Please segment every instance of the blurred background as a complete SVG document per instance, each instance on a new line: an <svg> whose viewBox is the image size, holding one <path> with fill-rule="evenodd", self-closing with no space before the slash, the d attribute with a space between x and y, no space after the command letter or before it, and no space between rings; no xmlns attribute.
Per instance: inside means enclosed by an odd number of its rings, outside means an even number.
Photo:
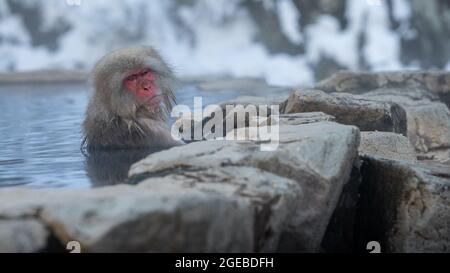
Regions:
<svg viewBox="0 0 450 273"><path fill-rule="evenodd" d="M387 70L408 69L450 69L450 0L231 0L167 0L163 1L125 0L0 0L0 71L22 71L52 68L70 68L89 69L95 60L108 51L131 44L148 44L158 48L181 76L218 75L262 77L270 83L279 85L310 84L327 76L339 69Z"/></svg>

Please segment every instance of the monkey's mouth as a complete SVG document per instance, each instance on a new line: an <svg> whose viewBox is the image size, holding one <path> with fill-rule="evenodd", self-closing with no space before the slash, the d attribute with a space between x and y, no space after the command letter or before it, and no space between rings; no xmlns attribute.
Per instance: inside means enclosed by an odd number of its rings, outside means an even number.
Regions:
<svg viewBox="0 0 450 273"><path fill-rule="evenodd" d="M145 100L145 103L150 105L151 106L156 106L160 104L162 100L162 96L161 94L157 94L155 95L150 97Z"/></svg>

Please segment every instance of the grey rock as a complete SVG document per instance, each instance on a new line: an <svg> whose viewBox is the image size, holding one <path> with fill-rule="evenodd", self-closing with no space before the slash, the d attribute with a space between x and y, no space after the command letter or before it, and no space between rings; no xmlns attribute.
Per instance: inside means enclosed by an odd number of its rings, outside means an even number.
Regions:
<svg viewBox="0 0 450 273"><path fill-rule="evenodd" d="M126 190L119 187L114 189L97 191L87 198L83 198L83 204L73 202L54 208L50 208L44 211L41 218L52 226L57 237L62 241L76 240L80 242L86 252L251 252L253 245L253 213L248 204L232 198L227 199L187 189L171 188L144 190L140 188Z"/></svg>
<svg viewBox="0 0 450 273"><path fill-rule="evenodd" d="M274 252L278 246L279 238L288 222L298 209L297 200L303 198L301 187L294 181L284 177L252 167L226 166L219 168L190 169L185 166L182 172L173 171L166 175L152 174L152 177L143 181L140 187L150 191L161 188L168 188L174 191L183 192L187 189L193 189L206 195L210 195L233 200L239 200L251 208L252 215L248 215L246 220L242 219L242 223L232 225L242 226L245 222L249 223L252 245L249 251L266 252ZM228 230L223 230L224 234L216 238L224 242L213 242L220 246L226 241ZM223 220L228 222L227 218L234 217L230 215ZM215 213L214 209L210 206L211 213ZM204 237L197 236L199 241ZM193 212L191 217L197 217ZM227 222L221 225L228 225Z"/></svg>
<svg viewBox="0 0 450 273"><path fill-rule="evenodd" d="M450 111L443 103L431 103L430 104L426 104L407 107L406 109L408 117L408 137L415 146L418 151L425 152L436 149L445 148L450 148Z"/></svg>
<svg viewBox="0 0 450 273"><path fill-rule="evenodd" d="M257 122L257 126L253 127L242 127L236 126L238 127L234 129L258 129L258 127L261 127L275 125L301 125L322 122L331 121L329 122L336 121L334 117L321 112L307 112L305 113L298 113L288 114L272 115L266 119L259 119ZM253 116L249 118L254 118Z"/></svg>
<svg viewBox="0 0 450 273"><path fill-rule="evenodd" d="M428 102L439 101L439 97L437 95L425 90L424 88L418 87L398 87L392 88L388 87L386 88L379 88L363 94L365 98L373 98L382 100L387 101L397 102L403 106L410 106L415 104L419 102Z"/></svg>
<svg viewBox="0 0 450 273"><path fill-rule="evenodd" d="M382 131L399 133L406 135L406 114L403 108L396 103L384 102L380 102L348 94L343 94L331 95L319 90L305 90L293 92L285 104L284 113L314 112L319 111L335 117L337 122L344 124L357 126L362 131Z"/></svg>
<svg viewBox="0 0 450 273"><path fill-rule="evenodd" d="M438 149L434 150L424 153L420 154L419 157L420 159L425 161L430 160L434 161L435 162L446 164L450 164L450 149L444 149L446 148L442 149Z"/></svg>
<svg viewBox="0 0 450 273"><path fill-rule="evenodd" d="M226 172L228 179L224 178L216 172L225 172L229 167L250 168L255 168L260 172L273 174L274 178L268 180L277 183L282 181L280 177L294 181L299 185L304 196L288 206L295 207L294 212L289 213L271 209L269 215L275 216L281 213L288 217L279 222L284 222L283 228L279 228L281 235L279 241L279 251L317 251L329 220L337 202L344 185L348 180L353 163L357 156L357 148L359 144L359 131L354 127L325 122L296 126L280 126L280 142L278 148L271 152L260 152L260 142L241 142L219 141L198 142L151 155L140 162L132 166L129 174L133 177L156 179L162 179L189 181L189 176L194 176L196 181L202 182L235 181L240 181L240 169ZM249 175L245 184L252 183L258 176ZM257 251L274 251L269 247L261 247ZM270 235L271 246L277 245ZM178 175L176 179L170 179L174 174ZM263 204L268 204L269 197ZM270 217L265 221L272 222Z"/></svg>
<svg viewBox="0 0 450 273"><path fill-rule="evenodd" d="M329 92L342 92L362 94L378 89L394 88L401 87L406 93L409 88L418 88L429 92L437 96L448 106L450 106L450 73L445 71L441 71L395 72L359 72L341 71L326 79L317 84L315 88Z"/></svg>
<svg viewBox="0 0 450 273"><path fill-rule="evenodd" d="M2 219L0 222L0 253L29 253L38 252L44 250L46 246L49 234L45 226L38 221L31 219L14 219L10 220L6 219Z"/></svg>
<svg viewBox="0 0 450 273"><path fill-rule="evenodd" d="M195 139L195 129L198 132L202 132L205 125L214 118L213 112L221 113L223 124L223 131L215 135L218 137L223 137L232 130L243 127L253 127L251 121L255 121L255 126L259 124L267 123L266 118L273 114L280 114L285 99L277 97L273 98L268 98L249 96L242 96L233 99L218 103L214 109L205 110L203 119L199 120L195 120L194 117L180 118L174 122L180 129L182 139L189 142L195 140L203 140L208 138L208 135L203 135L203 139ZM264 118L258 121L259 116ZM278 110L278 111L272 113L272 110ZM271 108L274 106L278 108ZM229 127L226 126L228 122Z"/></svg>
<svg viewBox="0 0 450 273"><path fill-rule="evenodd" d="M442 165L434 163L424 163L412 164L404 162L384 159L366 157L362 166L363 182L361 188L361 197L358 220L359 226L357 236L360 250L364 251L368 241L377 241L381 244L382 252L396 252L403 253L426 252L441 253L450 251L450 168L446 165Z"/></svg>
<svg viewBox="0 0 450 273"><path fill-rule="evenodd" d="M321 112L309 112L305 113L282 114L276 116L271 116L268 120L267 124L263 123L260 125L270 125L274 124L287 125L298 125L314 123L326 121L335 121L335 117L326 114Z"/></svg>
<svg viewBox="0 0 450 273"><path fill-rule="evenodd" d="M407 117L408 137L415 147L417 151L424 153L438 149L450 148L450 112L446 105L434 100L432 96L428 96L429 93L414 89L401 90L397 89L388 89L371 92L364 95L367 99L371 99L386 102L393 102L399 104L405 109Z"/></svg>
<svg viewBox="0 0 450 273"><path fill-rule="evenodd" d="M416 162L416 153L414 147L407 138L401 135L393 133L385 132L361 132L361 143L359 149L360 155L367 155L395 160L402 160L410 162Z"/></svg>
<svg viewBox="0 0 450 273"><path fill-rule="evenodd" d="M81 243L81 252L249 252L253 250L253 212L249 204L235 198L226 198L186 188L181 189L176 187L146 190L140 187L128 186L115 186L91 190L42 190L38 197L35 190L8 190L0 191L1 199L10 204L0 210L1 218L7 217L11 221L30 218L48 227L53 236L64 246L72 240ZM32 210L35 215L29 215ZM14 211L14 216L9 212Z"/></svg>

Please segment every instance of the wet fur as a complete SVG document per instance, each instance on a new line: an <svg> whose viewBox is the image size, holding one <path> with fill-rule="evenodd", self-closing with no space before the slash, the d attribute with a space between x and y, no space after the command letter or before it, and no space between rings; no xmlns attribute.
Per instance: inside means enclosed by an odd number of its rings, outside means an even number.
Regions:
<svg viewBox="0 0 450 273"><path fill-rule="evenodd" d="M106 149L119 149L159 147L168 147L183 144L172 139L167 123L167 118L175 102L174 89L176 81L172 71L155 50L149 47L139 46L117 50L99 60L91 74L94 92L87 109L86 116L83 126L85 136L83 145L87 150ZM123 81L131 70L147 68L152 70L155 76L156 83L162 91L163 99L161 105L158 109L152 109L136 100L134 96L124 88Z"/></svg>

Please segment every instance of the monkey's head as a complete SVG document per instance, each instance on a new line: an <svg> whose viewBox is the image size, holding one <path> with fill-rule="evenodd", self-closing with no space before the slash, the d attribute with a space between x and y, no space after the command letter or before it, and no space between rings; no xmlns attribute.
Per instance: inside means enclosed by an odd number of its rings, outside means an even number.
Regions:
<svg viewBox="0 0 450 273"><path fill-rule="evenodd" d="M134 119L138 115L145 115L154 118L159 118L164 119L170 111L174 100L173 91L175 79L171 70L158 53L150 47L140 46L136 46L118 50L108 54L98 61L92 73L92 79L95 91L94 96L97 104L101 104L108 113L114 115L124 118Z"/></svg>

